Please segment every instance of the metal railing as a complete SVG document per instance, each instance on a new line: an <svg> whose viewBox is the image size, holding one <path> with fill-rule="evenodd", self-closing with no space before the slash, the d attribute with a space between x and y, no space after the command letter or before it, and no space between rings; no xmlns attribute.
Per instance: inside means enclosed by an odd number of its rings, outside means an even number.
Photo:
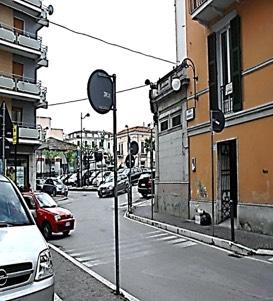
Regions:
<svg viewBox="0 0 273 301"><path fill-rule="evenodd" d="M0 23L0 39L10 42L36 50L41 51L44 58L47 54L47 47L42 45L42 38L38 36L37 36L33 33L28 33L30 32L20 30L14 27L12 27L2 23Z"/></svg>
<svg viewBox="0 0 273 301"><path fill-rule="evenodd" d="M189 6L190 14L191 14L206 2L209 0L188 0L189 2Z"/></svg>
<svg viewBox="0 0 273 301"><path fill-rule="evenodd" d="M230 94L226 95L225 91L225 87L227 86L223 85L225 86L221 86L220 89L221 100L222 110L224 114L232 113L233 111L233 98L232 94Z"/></svg>
<svg viewBox="0 0 273 301"><path fill-rule="evenodd" d="M37 81L33 79L22 76L20 76L12 74L0 73L0 88L2 88L14 91L28 93L41 96L41 100L45 100L46 96L47 89L46 88L41 86L41 81Z"/></svg>

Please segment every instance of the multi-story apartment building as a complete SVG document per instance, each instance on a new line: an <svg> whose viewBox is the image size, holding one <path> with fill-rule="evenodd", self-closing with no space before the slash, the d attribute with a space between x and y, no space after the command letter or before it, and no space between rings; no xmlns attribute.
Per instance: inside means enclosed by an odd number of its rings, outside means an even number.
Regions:
<svg viewBox="0 0 273 301"><path fill-rule="evenodd" d="M146 149L145 145L151 138L154 139L154 132L150 127L142 126L134 126L136 127L127 128L117 133L117 147L118 155L117 162L118 166L125 166L125 160L128 153L128 135L130 138L130 142L134 141L137 142L139 150L135 156L135 167L145 167L150 168L150 153Z"/></svg>
<svg viewBox="0 0 273 301"><path fill-rule="evenodd" d="M94 131L86 130L86 129L81 132L82 131L75 131L66 135L65 141L72 143L78 146L79 147L81 147L81 142L82 144L82 148L84 149L86 148L92 150L96 149L105 150L103 151L112 155L113 153L113 142L112 133L101 130Z"/></svg>
<svg viewBox="0 0 273 301"><path fill-rule="evenodd" d="M47 47L43 46L41 38L38 35L38 31L49 23L47 18L48 8L44 7L41 0L0 0L0 104L4 101L9 115L10 115L13 125L18 125L18 144L12 148L10 155L6 159L6 172L8 175L10 169L16 170L16 179L18 186L25 186L29 184L34 187L35 179L35 149L40 145L38 130L36 127L36 109L47 107L46 94L46 90L37 78L37 71L40 67L48 65L47 54Z"/></svg>
<svg viewBox="0 0 273 301"><path fill-rule="evenodd" d="M186 9L187 55L193 62L198 79L193 80L192 70L188 69L190 84L188 90L188 105L195 114L188 122L189 156L191 164L190 177L191 205L192 209L197 205L211 213L214 211L215 222L220 223L230 216L230 200L233 201L237 218L238 226L247 230L273 235L273 162L272 158L273 150L273 87L272 83L273 71L273 24L271 19L273 12L273 2L266 0L237 1L233 0L224 1L218 0L186 0ZM221 110L225 118L225 129L221 132L212 134L210 123L210 111ZM198 100L193 102L194 84L197 84L197 90ZM191 217L195 211L191 210Z"/></svg>

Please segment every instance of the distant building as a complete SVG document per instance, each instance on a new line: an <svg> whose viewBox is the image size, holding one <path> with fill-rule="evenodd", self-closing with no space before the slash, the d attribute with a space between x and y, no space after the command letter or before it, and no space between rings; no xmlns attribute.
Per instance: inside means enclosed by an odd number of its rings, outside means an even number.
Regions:
<svg viewBox="0 0 273 301"><path fill-rule="evenodd" d="M151 130L149 127L141 126L136 126L127 129L123 129L123 130L117 133L117 138L118 162L118 166L126 166L125 163L126 156L128 155L128 135L130 136L130 140L137 142L139 147L139 151L137 155L135 155L135 167L145 167L150 168L150 155L147 151L145 147L145 143L151 138ZM153 131L152 134L153 136Z"/></svg>
<svg viewBox="0 0 273 301"><path fill-rule="evenodd" d="M37 127L39 131L40 135L39 135L41 140L43 140L50 137L55 138L59 140L64 140L64 133L63 129L52 128L51 123L52 120L51 117L45 117L37 116L36 120L37 124Z"/></svg>

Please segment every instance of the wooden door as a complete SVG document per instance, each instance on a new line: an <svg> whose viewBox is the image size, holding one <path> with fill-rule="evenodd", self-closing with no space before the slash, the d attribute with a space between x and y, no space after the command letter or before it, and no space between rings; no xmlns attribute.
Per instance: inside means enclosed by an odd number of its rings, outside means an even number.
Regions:
<svg viewBox="0 0 273 301"><path fill-rule="evenodd" d="M13 73L14 77L19 79L23 79L24 65L20 63L14 62L13 63Z"/></svg>
<svg viewBox="0 0 273 301"><path fill-rule="evenodd" d="M24 21L20 19L14 17L14 26L15 30L18 34L22 34L24 31Z"/></svg>

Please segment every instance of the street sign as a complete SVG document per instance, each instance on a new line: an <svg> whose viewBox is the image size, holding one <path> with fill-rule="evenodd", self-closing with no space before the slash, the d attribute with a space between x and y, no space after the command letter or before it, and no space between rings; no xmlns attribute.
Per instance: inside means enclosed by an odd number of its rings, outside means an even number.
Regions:
<svg viewBox="0 0 273 301"><path fill-rule="evenodd" d="M127 155L125 161L125 163L128 168L133 167L134 167L135 163L135 157L133 155L129 156L131 155ZM131 158L131 167L130 164L130 156Z"/></svg>
<svg viewBox="0 0 273 301"><path fill-rule="evenodd" d="M89 101L91 105L96 112L100 114L105 114L109 112L112 108L113 104L113 83L111 77L103 70L98 69L93 72L89 78L87 88L87 90Z"/></svg>
<svg viewBox="0 0 273 301"><path fill-rule="evenodd" d="M15 145L18 143L18 127L17 125L13 125L13 131L12 144Z"/></svg>
<svg viewBox="0 0 273 301"><path fill-rule="evenodd" d="M136 141L132 141L130 144L130 149L131 155L135 155L137 154L139 150L139 146L137 142Z"/></svg>
<svg viewBox="0 0 273 301"><path fill-rule="evenodd" d="M103 156L102 152L97 152L97 150L94 154L95 160L95 162L99 162L102 161Z"/></svg>
<svg viewBox="0 0 273 301"><path fill-rule="evenodd" d="M218 133L220 132L224 129L225 125L225 118L223 112L219 110L215 110L211 111L211 119L212 129L213 131Z"/></svg>

